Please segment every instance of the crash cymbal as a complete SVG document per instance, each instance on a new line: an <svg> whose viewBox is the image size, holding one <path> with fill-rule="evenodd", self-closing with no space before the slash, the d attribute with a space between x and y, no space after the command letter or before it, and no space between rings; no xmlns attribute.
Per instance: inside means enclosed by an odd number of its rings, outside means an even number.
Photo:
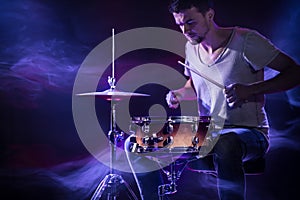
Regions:
<svg viewBox="0 0 300 200"><path fill-rule="evenodd" d="M135 97L146 97L151 95L139 93L127 92L125 92L114 89L109 89L101 92L91 92L76 94L79 96L94 96L102 98L108 100L121 100L126 98Z"/></svg>

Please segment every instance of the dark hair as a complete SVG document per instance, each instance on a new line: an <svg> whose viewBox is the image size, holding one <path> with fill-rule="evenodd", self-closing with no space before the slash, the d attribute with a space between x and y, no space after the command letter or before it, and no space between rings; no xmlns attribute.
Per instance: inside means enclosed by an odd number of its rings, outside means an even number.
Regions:
<svg viewBox="0 0 300 200"><path fill-rule="evenodd" d="M213 4L212 0L171 0L170 4L169 5L169 12L172 13L178 13L183 10L189 9L193 7L197 8L200 13L204 14L211 8L213 8Z"/></svg>

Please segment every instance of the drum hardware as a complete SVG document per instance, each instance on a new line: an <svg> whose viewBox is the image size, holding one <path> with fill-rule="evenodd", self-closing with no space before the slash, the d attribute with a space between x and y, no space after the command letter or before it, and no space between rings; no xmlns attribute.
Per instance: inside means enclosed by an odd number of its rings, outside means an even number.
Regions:
<svg viewBox="0 0 300 200"><path fill-rule="evenodd" d="M169 183L160 185L158 187L158 194L159 200L163 200L165 195L177 193L177 183L183 171L189 162L198 158L200 150L203 146L205 137L211 123L211 118L208 116L197 117L185 116L171 116L166 119L162 119L158 117L151 117L133 117L130 129L133 134L130 139L131 144L130 147L131 152L138 153L144 153L155 152L152 154L147 154L160 165L159 161L163 161L166 157L166 156L172 160L171 164L166 167L160 167L168 179ZM160 130L154 134L150 135L148 134L154 130ZM156 138L163 138L163 141L159 140Z"/></svg>
<svg viewBox="0 0 300 200"><path fill-rule="evenodd" d="M146 133L149 133L150 129L150 127L148 123L145 123L142 127L142 131Z"/></svg>
<svg viewBox="0 0 300 200"><path fill-rule="evenodd" d="M116 80L114 76L114 29L112 29L112 43L113 41L112 50L112 76L108 76L108 83L110 87L109 89L101 92L92 92L77 94L79 96L94 96L102 98L106 100L111 101L110 124L110 129L107 135L110 148L110 174L106 175L104 179L100 182L92 196L90 200L97 200L101 199L103 194L107 189L107 200L116 200L119 195L118 187L124 186L127 190L131 200L138 200L137 196L135 195L133 191L130 187L122 177L122 176L114 173L114 165L116 161L116 143L124 139L124 132L116 130L116 102L127 98L134 97L145 97L150 95L145 94L126 92L118 91L115 86Z"/></svg>
<svg viewBox="0 0 300 200"><path fill-rule="evenodd" d="M174 139L173 136L168 136L164 142L163 141L163 145L165 148L168 147L174 143Z"/></svg>
<svg viewBox="0 0 300 200"><path fill-rule="evenodd" d="M158 186L158 194L159 200L163 200L164 196L168 194L173 194L177 192L177 186L176 181L178 181L183 171L187 165L188 163L188 161L177 160L173 162L169 165L169 168L171 169L167 170L166 168L162 168L163 173L166 175L169 182L168 184L163 184Z"/></svg>
<svg viewBox="0 0 300 200"><path fill-rule="evenodd" d="M172 136L168 136L164 141L163 137L152 137L146 136L142 138L143 145L144 144L150 146L152 146L159 143L163 141L163 146L166 147L167 147L173 143L173 141L174 141Z"/></svg>
<svg viewBox="0 0 300 200"><path fill-rule="evenodd" d="M189 153L192 151L198 152L204 141L206 133L209 128L211 121L209 116L193 117L195 116L171 116L164 118L157 116L151 117L147 117L132 117L132 121L130 125L130 132L133 133L135 139L131 142L138 144L134 144L133 152L138 153L143 153L156 151L163 152L174 152L178 153L182 150L182 153Z"/></svg>
<svg viewBox="0 0 300 200"><path fill-rule="evenodd" d="M174 130L174 126L172 125L170 121L168 121L168 123L166 127L166 132L162 132L165 134L169 134L173 132Z"/></svg>
<svg viewBox="0 0 300 200"><path fill-rule="evenodd" d="M158 143L163 141L163 137L159 137L155 134L154 133L152 137L146 136L142 138L142 140L143 144L148 145L154 145Z"/></svg>
<svg viewBox="0 0 300 200"><path fill-rule="evenodd" d="M200 142L198 137L193 136L192 141L192 143L194 147L198 144L200 143L198 142Z"/></svg>
<svg viewBox="0 0 300 200"><path fill-rule="evenodd" d="M126 188L129 192L130 198L132 200L138 200L137 196L135 195L133 191L130 187L122 177L122 176L114 173L114 167L116 160L116 144L120 141L124 139L124 132L116 130L116 112L115 108L116 104L112 100L111 115L110 126L110 130L107 134L110 148L110 173L100 182L92 196L91 200L97 200L101 199L105 191L107 191L107 200L116 200L119 195L119 191L118 189L122 186Z"/></svg>

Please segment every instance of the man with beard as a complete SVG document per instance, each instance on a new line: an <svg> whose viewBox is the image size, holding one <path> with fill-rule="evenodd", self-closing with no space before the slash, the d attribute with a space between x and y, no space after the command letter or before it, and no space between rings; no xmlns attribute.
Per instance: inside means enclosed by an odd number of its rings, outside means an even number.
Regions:
<svg viewBox="0 0 300 200"><path fill-rule="evenodd" d="M170 108L178 108L180 101L196 98L198 105L199 116L212 116L220 129L217 133L219 137L209 153L213 155L213 161L217 176L217 185L220 200L245 200L245 173L243 167L243 162L262 158L268 150L269 144L268 132L269 128L268 120L264 107L264 95L287 90L299 85L300 67L294 60L279 49L266 38L254 30L238 27L221 27L214 22L215 13L211 0L172 0L169 9L182 32L188 40L186 44L185 73L189 78L183 87L169 92L165 98ZM160 182L156 171L145 173L136 173L135 176L143 199L157 199L157 187ZM128 158L133 171L142 163L146 166L150 166L149 161L142 160L128 153ZM279 72L276 76L268 80L264 80L264 69L265 65ZM205 78L209 77L225 87L220 87ZM199 75L204 73L204 77Z"/></svg>

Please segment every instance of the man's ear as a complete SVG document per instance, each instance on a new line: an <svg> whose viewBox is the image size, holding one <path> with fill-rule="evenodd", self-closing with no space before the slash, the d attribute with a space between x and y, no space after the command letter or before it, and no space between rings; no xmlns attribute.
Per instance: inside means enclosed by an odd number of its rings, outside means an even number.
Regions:
<svg viewBox="0 0 300 200"><path fill-rule="evenodd" d="M209 20L213 19L215 14L214 10L210 8L210 9L207 11L206 16Z"/></svg>

